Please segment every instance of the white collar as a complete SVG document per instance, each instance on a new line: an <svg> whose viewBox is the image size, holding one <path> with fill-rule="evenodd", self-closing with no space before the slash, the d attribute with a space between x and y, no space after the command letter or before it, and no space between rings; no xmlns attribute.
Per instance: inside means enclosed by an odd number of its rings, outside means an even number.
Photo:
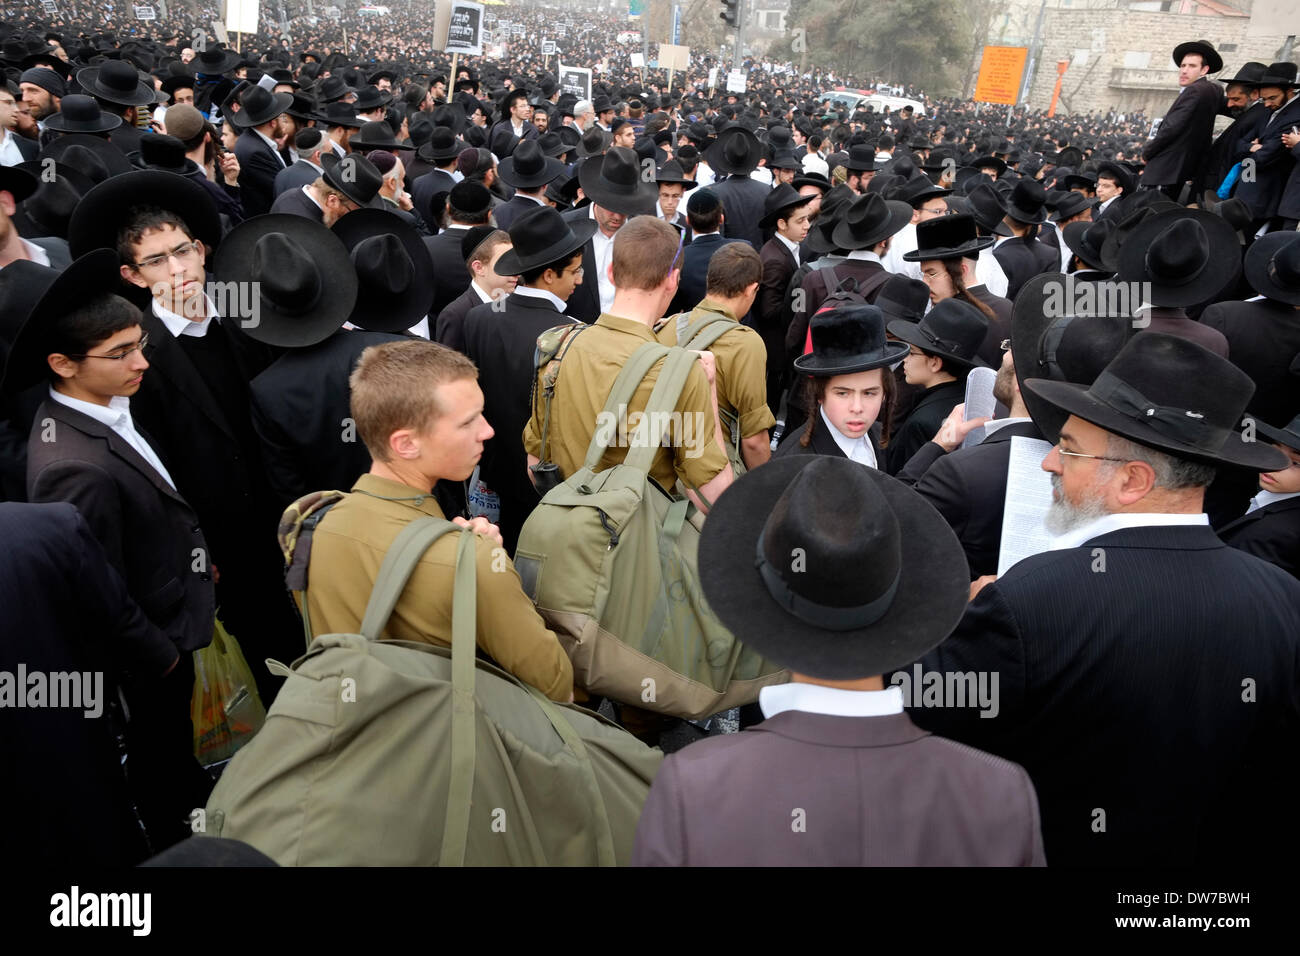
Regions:
<svg viewBox="0 0 1300 956"><path fill-rule="evenodd" d="M251 131L270 147L277 157L282 159L279 154L279 150L274 141L255 128L252 128Z"/></svg>
<svg viewBox="0 0 1300 956"><path fill-rule="evenodd" d="M323 205L316 198L310 190L310 185L305 185L300 188L304 195L319 209L324 210Z"/></svg>
<svg viewBox="0 0 1300 956"><path fill-rule="evenodd" d="M540 206L545 206L546 202L544 199L518 191L515 192L515 197L530 200Z"/></svg>
<svg viewBox="0 0 1300 956"><path fill-rule="evenodd" d="M779 232L775 232L774 237L791 252L791 253L797 265L801 262L799 249L799 245L793 242Z"/></svg>
<svg viewBox="0 0 1300 956"><path fill-rule="evenodd" d="M760 691L759 705L766 719L786 711L795 711L841 717L866 717L885 716L903 713L903 696L900 686L892 685L880 691L855 691L798 682L764 686Z"/></svg>
<svg viewBox="0 0 1300 956"><path fill-rule="evenodd" d="M1248 512L1260 509L1275 503L1283 501L1300 496L1300 492L1279 493L1261 489L1252 500L1252 506Z"/></svg>
<svg viewBox="0 0 1300 956"><path fill-rule="evenodd" d="M478 284L476 279L472 279L470 285L482 301L482 302L487 303L493 301L492 295L486 291Z"/></svg>
<svg viewBox="0 0 1300 956"><path fill-rule="evenodd" d="M43 266L50 267L50 261L47 252L44 248L25 239L19 237L19 240L31 261Z"/></svg>
<svg viewBox="0 0 1300 956"><path fill-rule="evenodd" d="M218 315L215 305L210 297L204 296L207 306L207 317L201 321L197 322L178 315L162 306L155 299L152 303L154 315L161 320L173 336L188 335L198 337L202 337L206 335L210 324Z"/></svg>
<svg viewBox="0 0 1300 956"><path fill-rule="evenodd" d="M1005 426L1013 424L1032 421L1030 417L1008 417L1001 419L992 419L983 426L984 432L984 437L986 438Z"/></svg>
<svg viewBox="0 0 1300 956"><path fill-rule="evenodd" d="M819 406L819 411L822 421L826 426L838 446L849 460L872 467L877 467L877 461L874 451L868 438L869 432L858 439L852 439L845 435L834 426L826 415L823 407Z"/></svg>
<svg viewBox="0 0 1300 956"><path fill-rule="evenodd" d="M849 260L874 262L883 265L878 254L868 248L861 250L855 250L848 252L846 258Z"/></svg>
<svg viewBox="0 0 1300 956"><path fill-rule="evenodd" d="M715 232L703 233L696 233L693 237L693 241L709 236L721 235L720 231L713 231Z"/></svg>
<svg viewBox="0 0 1300 956"><path fill-rule="evenodd" d="M517 285L514 291L517 294L544 299L552 303L558 312L563 312L567 304L557 296L546 290L529 287L522 285Z"/></svg>
<svg viewBox="0 0 1300 956"><path fill-rule="evenodd" d="M1116 530L1145 527L1194 526L1210 526L1206 513L1195 514L1133 513L1115 513L1105 515L1083 526L1053 538L1048 550L1059 550L1077 547L1092 539Z"/></svg>
<svg viewBox="0 0 1300 956"><path fill-rule="evenodd" d="M55 389L51 386L48 390L50 399L81 413L115 430L125 421L129 428L131 421L129 406L129 398L125 396L112 396L107 406L72 397Z"/></svg>

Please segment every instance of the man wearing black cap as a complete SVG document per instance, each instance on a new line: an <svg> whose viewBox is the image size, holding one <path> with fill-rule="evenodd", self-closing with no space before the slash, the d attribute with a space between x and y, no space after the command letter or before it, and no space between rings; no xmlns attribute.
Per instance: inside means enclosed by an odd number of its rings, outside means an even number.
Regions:
<svg viewBox="0 0 1300 956"><path fill-rule="evenodd" d="M1055 535L1050 550L1024 559L976 593L954 634L920 660L921 669L946 674L992 670L1003 674L999 713L988 719L960 708L913 708L913 718L924 727L1019 762L1030 774L1040 799L1046 852L1055 866L1120 866L1259 865L1300 847L1300 836L1291 811L1300 795L1296 763L1280 758L1296 746L1297 680L1294 661L1300 660L1300 583L1279 568L1225 545L1210 528L1204 509L1205 490L1222 466L1271 473L1290 465L1286 455L1237 427L1254 386L1243 372L1192 342L1157 333L1135 335L1090 387L1030 378L1022 384L1065 417L1063 425L1043 429L1055 446L1043 461L1055 489L1046 527Z"/></svg>
<svg viewBox="0 0 1300 956"><path fill-rule="evenodd" d="M287 191L308 186L320 179L324 172L322 155L330 149L323 134L315 128L308 128L298 132L294 138L294 144L298 158L293 164L277 173L274 182L274 190L276 198Z"/></svg>
<svg viewBox="0 0 1300 956"><path fill-rule="evenodd" d="M1269 117L1269 111L1261 100L1257 81L1267 72L1267 65L1253 61L1241 65L1233 78L1220 78L1225 85L1225 112L1234 118L1232 123L1216 137L1210 149L1199 186L1194 195L1199 197L1206 193L1216 193L1235 164L1248 156L1250 144Z"/></svg>
<svg viewBox="0 0 1300 956"><path fill-rule="evenodd" d="M61 110L61 98L67 95L67 86L63 78L52 70L42 67L32 67L21 74L19 83L22 100L31 116L37 123L39 129L44 132L46 120Z"/></svg>
<svg viewBox="0 0 1300 956"><path fill-rule="evenodd" d="M485 396L485 414L497 434L486 443L479 471L482 482L499 500L499 525L506 552L513 554L523 523L540 499L528 477L526 456L520 439L530 415L530 388L538 336L548 329L573 321L563 313L575 289L586 281L583 265L583 246L599 226L590 218L568 222L557 211L543 206L518 218L509 232L512 247L497 260L494 269L501 275L518 275L518 283L509 295L472 308L465 316L463 330L466 353L479 368Z"/></svg>
<svg viewBox="0 0 1300 956"><path fill-rule="evenodd" d="M471 280L466 289L436 314L433 340L463 353L465 349L464 320L469 311L478 305L496 301L510 294L516 286L517 276L502 276L495 269L496 261L511 248L509 234L489 224L480 224L465 230L448 231L459 239L461 255Z"/></svg>
<svg viewBox="0 0 1300 956"><path fill-rule="evenodd" d="M1107 161L1099 164L1097 176L1096 195L1098 202L1093 211L1093 220L1099 220L1112 215L1117 221L1123 217L1124 205L1123 201L1132 188L1132 174L1119 163Z"/></svg>
<svg viewBox="0 0 1300 956"><path fill-rule="evenodd" d="M431 227L436 226L441 220L441 206L435 206L438 196L444 196L465 177L457 169L459 153L465 148L464 142L457 137L455 131L446 127L439 126L434 128L428 142L417 148L417 157L432 164L436 168L414 179L411 188L412 201L416 209Z"/></svg>
<svg viewBox="0 0 1300 956"><path fill-rule="evenodd" d="M287 166L273 137L276 131L276 118L292 105L293 97L286 93L272 93L259 86L253 86L240 95L240 109L226 120L242 131L234 148L241 167L239 179L245 216L250 218L270 211L275 198L275 182L277 174Z"/></svg>
<svg viewBox="0 0 1300 956"><path fill-rule="evenodd" d="M379 193L384 181L383 174L365 157L357 152L340 159L322 153L323 173L312 184L287 191L276 197L270 209L271 213L297 215L320 222L329 228L350 212L364 207L378 207L384 202Z"/></svg>
<svg viewBox="0 0 1300 956"><path fill-rule="evenodd" d="M960 547L940 517L911 490L875 470L841 458L813 455L775 460L743 478L718 503L705 525L699 548L701 583L711 608L728 627L791 672L791 682L762 688L759 701L765 721L741 733L706 739L666 758L651 788L637 832L633 864L654 866L963 865L1038 866L1045 865L1035 794L1024 769L922 733L905 714L902 688L885 684L884 676L945 639L962 614L967 589ZM790 573L790 554L807 555L809 573Z"/></svg>
<svg viewBox="0 0 1300 956"><path fill-rule="evenodd" d="M1251 180L1243 179L1236 194L1250 206L1256 222L1267 225L1270 231L1294 231L1300 218L1300 196L1288 188L1288 181L1298 164L1295 157L1300 148L1300 84L1297 80L1297 64L1289 62L1271 64L1259 81L1260 99L1271 112L1249 145L1249 155L1255 174Z"/></svg>
<svg viewBox="0 0 1300 956"><path fill-rule="evenodd" d="M127 60L106 60L98 67L88 67L77 72L77 82L83 93L94 96L103 111L122 117L122 124L110 135L110 141L125 154L139 149L142 132L136 125L137 110L154 102L155 92L152 86L142 81L134 67Z"/></svg>
<svg viewBox="0 0 1300 956"><path fill-rule="evenodd" d="M725 210L724 232L727 237L747 241L757 250L763 245L763 235L759 222L765 214L764 203L770 187L751 178L749 174L756 169L763 154L763 147L752 132L739 125L723 130L705 153L707 160L719 178L710 188L722 202Z"/></svg>
<svg viewBox="0 0 1300 956"><path fill-rule="evenodd" d="M547 185L563 173L565 167L557 160L545 155L535 138L522 141L511 155L500 163L498 174L501 180L515 189L514 197L496 207L493 214L498 227L508 230L513 222L521 215L547 204L544 195Z"/></svg>
<svg viewBox="0 0 1300 956"><path fill-rule="evenodd" d="M1245 515L1219 529L1218 534L1226 544L1274 564L1300 580L1300 416L1296 416L1284 426L1274 426L1262 421L1255 422L1258 434L1286 456L1290 466L1276 472L1264 472L1259 477L1259 491L1252 500Z"/></svg>
<svg viewBox="0 0 1300 956"><path fill-rule="evenodd" d="M1060 255L1056 250L1038 238L1037 233L1046 220L1045 202L1046 193L1042 185L1033 180L1022 180L1016 184L1004 203L1005 213L1003 222L1013 234L1009 237L999 238L993 246L993 253L1003 268L1008 278L1007 298L1014 299L1020 288L1033 276L1046 272L1060 272Z"/></svg>
<svg viewBox="0 0 1300 956"><path fill-rule="evenodd" d="M530 121L533 107L529 104L527 90L517 89L509 92L502 101L500 108L503 119L493 125L489 133L489 141L504 132L516 137L519 141L535 139L539 136L539 131Z"/></svg>
<svg viewBox="0 0 1300 956"><path fill-rule="evenodd" d="M466 181L458 184L446 194L445 212L447 224L443 232L423 239L433 263L435 290L431 314L436 316L453 300L468 289L471 277L465 266L466 256L461 246L467 231L474 227L489 223L492 199L490 192L480 182Z"/></svg>
<svg viewBox="0 0 1300 956"><path fill-rule="evenodd" d="M1141 178L1141 186L1162 189L1171 199L1178 201L1186 180L1197 180L1208 155L1215 117L1223 111L1225 100L1224 89L1207 77L1223 68L1222 58L1209 42L1200 40L1180 44L1173 50L1173 61L1178 70L1179 93L1165 115L1156 136L1144 146L1141 155L1146 165Z"/></svg>

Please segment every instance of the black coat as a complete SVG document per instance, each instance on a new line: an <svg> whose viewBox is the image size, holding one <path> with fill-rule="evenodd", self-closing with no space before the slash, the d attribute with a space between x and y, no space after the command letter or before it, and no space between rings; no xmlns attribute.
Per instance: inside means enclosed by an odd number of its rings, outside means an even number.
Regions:
<svg viewBox="0 0 1300 956"><path fill-rule="evenodd" d="M988 318L989 326L984 340L977 351L977 356L994 369L1000 367L1002 361L1001 342L1011 336L1013 305L1009 298L998 296L990 292L986 286L981 284L966 289L971 296L988 306L993 312L993 316Z"/></svg>
<svg viewBox="0 0 1300 956"><path fill-rule="evenodd" d="M1295 125L1300 125L1300 95L1296 95L1275 112L1271 112L1254 132L1261 144L1260 149L1247 155L1255 162L1253 182L1243 177L1234 195L1246 203L1257 220L1279 215L1285 189L1292 172L1296 167L1296 159L1282 142L1281 135Z"/></svg>
<svg viewBox="0 0 1300 956"><path fill-rule="evenodd" d="M294 164L278 172L275 177L273 185L274 193L276 197L283 193L292 189L298 189L311 184L321 177L322 173L317 167L303 159L298 159Z"/></svg>
<svg viewBox="0 0 1300 956"><path fill-rule="evenodd" d="M726 238L719 233L695 237L684 249L678 290L669 309L669 314L691 310L705 298L707 286L707 268L713 254L724 245L735 240ZM584 285L588 281L584 273Z"/></svg>
<svg viewBox="0 0 1300 956"><path fill-rule="evenodd" d="M911 717L924 728L1018 763L1028 771L1038 794L1047 861L1053 866L1187 866L1201 863L1246 866L1294 855L1300 832L1290 821L1300 793L1294 750L1300 719L1300 583L1277 567L1225 545L1208 526L1126 528L1100 535L1080 547L1046 552L1023 560L973 598L955 631L921 660L922 671L998 675L997 715L989 717L970 706L912 708Z"/></svg>
<svg viewBox="0 0 1300 956"><path fill-rule="evenodd" d="M1272 113L1258 100L1247 108L1214 140L1202 171L1201 184L1197 192L1198 197L1206 190L1217 190L1233 166L1249 155L1249 145Z"/></svg>
<svg viewBox="0 0 1300 956"><path fill-rule="evenodd" d="M1226 96L1223 86L1207 77L1198 80L1181 90L1165 115L1156 136L1146 144L1142 151L1142 158L1146 164L1140 182L1142 186L1174 185L1198 179L1208 156L1215 119L1223 108Z"/></svg>
<svg viewBox="0 0 1300 956"><path fill-rule="evenodd" d="M1228 341L1230 360L1254 380L1256 389L1247 406L1247 411L1269 424L1280 427L1288 423L1300 410L1300 378L1290 370L1300 356L1300 311L1290 305L1265 299L1260 301L1222 302L1207 307L1199 319L1202 324L1223 334Z"/></svg>
<svg viewBox="0 0 1300 956"><path fill-rule="evenodd" d="M260 440L267 476L277 504L282 509L309 492L334 489L346 491L369 469L372 461L351 417L349 378L362 352L369 346L402 340L404 336L358 330L340 330L314 346L288 350L250 382L252 423Z"/></svg>
<svg viewBox="0 0 1300 956"><path fill-rule="evenodd" d="M465 349L464 320L470 310L484 303L472 284L437 314L434 326L432 338L439 343L463 353Z"/></svg>
<svg viewBox="0 0 1300 956"><path fill-rule="evenodd" d="M993 249L993 253L1006 274L1008 281L1007 298L1012 301L1028 280L1039 274L1060 271L1059 251L1035 238L1026 236L1010 238Z"/></svg>
<svg viewBox="0 0 1300 956"><path fill-rule="evenodd" d="M238 178L245 218L249 218L269 212L275 197L275 181L277 176L285 167L278 153L265 143L251 130L245 130L236 140L235 153L240 165L240 173Z"/></svg>
<svg viewBox="0 0 1300 956"><path fill-rule="evenodd" d="M774 401L779 398L779 392L772 394L780 385L786 368L785 355L785 336L791 320L785 310L786 291L791 277L798 266L789 249L774 237L764 244L760 252L761 280L752 315L754 328L761 335L767 354L767 371L769 398Z"/></svg>
<svg viewBox="0 0 1300 956"><path fill-rule="evenodd" d="M513 293L499 303L483 303L469 310L464 321L465 352L476 364L485 401L484 414L496 434L486 442L480 465L480 479L500 497L501 511L499 525L506 550L513 555L523 523L540 499L528 476L522 436L531 414L530 402L537 338L542 332L570 321L548 301L537 297Z"/></svg>
<svg viewBox="0 0 1300 956"><path fill-rule="evenodd" d="M1241 517L1219 529L1218 535L1226 544L1262 559L1283 569L1300 580L1300 498L1290 498L1269 505Z"/></svg>
<svg viewBox="0 0 1300 956"><path fill-rule="evenodd" d="M730 176L708 187L723 203L724 214L723 233L727 238L740 239L749 242L757 252L765 242L759 224L765 213L764 202L771 187L747 176Z"/></svg>
<svg viewBox="0 0 1300 956"><path fill-rule="evenodd" d="M493 210L494 219L498 228L508 230L518 217L526 213L542 207L529 198L517 194L510 199Z"/></svg>
<svg viewBox="0 0 1300 956"><path fill-rule="evenodd" d="M773 454L773 459L791 455L815 454L846 457L818 413L812 437L806 447L802 445L801 441L809 426L811 419L784 437ZM880 427L879 423L874 423L868 431L868 436L878 464L883 464L884 454L879 447Z"/></svg>
<svg viewBox="0 0 1300 956"><path fill-rule="evenodd" d="M213 635L214 595L208 547L193 509L130 444L106 425L49 398L39 408L28 445L28 499L33 502L67 501L77 507L101 544L110 563L122 576L132 598L184 653L209 645Z"/></svg>
<svg viewBox="0 0 1300 956"><path fill-rule="evenodd" d="M593 239L587 239L582 248L582 266L584 270L582 283L576 287L567 302L565 314L574 320L588 324L594 323L602 311L600 303L598 274ZM591 218L591 210L586 206L581 206L562 213L563 218L571 222L582 221Z"/></svg>
<svg viewBox="0 0 1300 956"><path fill-rule="evenodd" d="M896 475L899 480L911 485L937 509L956 533L966 554L972 579L997 572L1012 438L1019 436L1039 439L1043 437L1033 422L1018 422L1001 427L981 443L946 454L933 442L927 442Z"/></svg>
<svg viewBox="0 0 1300 956"><path fill-rule="evenodd" d="M887 450L887 471L891 474L897 474L911 459L915 453L935 436L941 425L956 405L962 403L965 397L965 381L959 380L928 387L919 397L910 414L893 432Z"/></svg>
<svg viewBox="0 0 1300 956"><path fill-rule="evenodd" d="M461 243L468 230L462 228L451 228L433 236L421 237L431 256L435 286L434 300L429 314L436 317L449 303L468 289L471 277L461 250Z"/></svg>
<svg viewBox="0 0 1300 956"><path fill-rule="evenodd" d="M457 183L451 174L443 170L436 169L414 179L411 188L412 203L431 228L436 228L440 222L440 217L436 216L433 206L434 197L449 192Z"/></svg>
<svg viewBox="0 0 1300 956"><path fill-rule="evenodd" d="M268 211L277 214L288 214L300 216L323 224L323 210L299 188L294 188L286 191L275 198Z"/></svg>

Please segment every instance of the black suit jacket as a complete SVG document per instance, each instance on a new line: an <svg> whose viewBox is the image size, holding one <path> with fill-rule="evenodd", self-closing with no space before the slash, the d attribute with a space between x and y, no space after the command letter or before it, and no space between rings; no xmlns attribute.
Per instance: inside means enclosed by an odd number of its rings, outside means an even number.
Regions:
<svg viewBox="0 0 1300 956"><path fill-rule="evenodd" d="M541 207L531 199L517 194L493 210L493 215L498 228L508 230L518 217L526 213Z"/></svg>
<svg viewBox="0 0 1300 956"><path fill-rule="evenodd" d="M802 438L808 429L810 420L784 437L773 454L773 459L790 455L815 454L846 457L843 451L833 437L817 412L816 425L811 439L806 447L802 444ZM876 455L878 465L883 465L884 457L879 445L880 427L879 423L873 423L868 432L869 440Z"/></svg>
<svg viewBox="0 0 1300 956"><path fill-rule="evenodd" d="M965 401L965 381L958 380L933 386L921 393L907 418L893 431L887 451L887 470L891 475L896 474L907 464L918 450L933 438L942 423L956 405Z"/></svg>
<svg viewBox="0 0 1300 956"><path fill-rule="evenodd" d="M594 250L593 240L587 239L582 248L583 282L577 286L566 303L565 315L577 321L589 324L594 323L601 313L598 272ZM591 211L588 206L582 206L567 211L562 214L565 219L572 222L585 220L591 217ZM690 307L697 303L691 303Z"/></svg>
<svg viewBox="0 0 1300 956"><path fill-rule="evenodd" d="M1033 422L1018 422L1001 427L981 443L946 454L938 444L928 440L896 475L899 480L911 485L937 509L956 533L966 554L972 579L997 572L1004 512L1011 441L1016 436L1043 439Z"/></svg>
<svg viewBox="0 0 1300 956"><path fill-rule="evenodd" d="M127 154L139 150L144 131L134 125L124 122L109 134L109 142L123 153Z"/></svg>
<svg viewBox="0 0 1300 956"><path fill-rule="evenodd" d="M37 141L18 134L12 130L8 133L13 139L25 163L35 160L39 157L40 150L40 146Z"/></svg>
<svg viewBox="0 0 1300 956"><path fill-rule="evenodd" d="M1257 220L1279 215L1287 182L1296 165L1296 159L1282 142L1281 135L1295 125L1300 125L1300 95L1296 95L1276 112L1269 113L1254 131L1254 137L1259 139L1262 148L1247 154L1255 162L1253 181L1243 176L1234 195L1247 203Z"/></svg>
<svg viewBox="0 0 1300 956"><path fill-rule="evenodd" d="M61 270L70 265L72 260L69 247L66 239L50 236L52 237L23 237L28 241L44 250L49 260L49 268Z"/></svg>
<svg viewBox="0 0 1300 956"><path fill-rule="evenodd" d="M433 340L463 353L466 349L464 329L465 318L470 310L484 303L474 288L468 287L460 295L449 303L437 314L433 331Z"/></svg>
<svg viewBox="0 0 1300 956"><path fill-rule="evenodd" d="M1300 378L1290 370L1300 356L1300 311L1290 305L1265 299L1260 301L1222 302L1207 306L1200 318L1200 323L1222 333L1228 341L1230 360L1254 380L1257 388L1247 406L1247 411L1269 424L1280 427L1288 423L1300 410Z"/></svg>
<svg viewBox="0 0 1300 956"><path fill-rule="evenodd" d="M1219 537L1229 545L1278 566L1300 580L1300 498L1290 498L1269 505L1241 517L1219 529Z"/></svg>
<svg viewBox="0 0 1300 956"><path fill-rule="evenodd" d="M278 214L289 214L301 216L323 224L323 210L298 187L286 191L277 196L267 211Z"/></svg>
<svg viewBox="0 0 1300 956"><path fill-rule="evenodd" d="M730 176L709 187L723 203L724 211L723 234L729 238L748 241L757 252L764 243L760 222L764 215L764 201L771 187L746 176Z"/></svg>
<svg viewBox="0 0 1300 956"><path fill-rule="evenodd" d="M725 244L736 240L726 238L719 233L694 237L689 244L684 246L682 264L678 290L670 307L669 314L690 310L705 298L707 286L707 268L713 254ZM584 274L584 286L587 281Z"/></svg>
<svg viewBox="0 0 1300 956"><path fill-rule="evenodd" d="M513 293L498 303L483 303L469 310L464 321L465 352L479 368L479 378L485 400L484 414L495 433L486 443L480 465L481 480L500 497L501 511L499 524L506 550L513 554L522 524L540 499L527 475L527 457L521 437L532 412L530 403L537 338L542 332L571 321L549 301L536 297Z"/></svg>
<svg viewBox="0 0 1300 956"><path fill-rule="evenodd" d="M970 295L986 305L993 311L993 316L988 319L989 324L985 338L977 352L978 357L991 367L997 369L1001 366L1002 356L1000 345L1001 341L1011 336L1013 305L1009 298L1005 298L991 293L984 284L967 288Z"/></svg>
<svg viewBox="0 0 1300 956"><path fill-rule="evenodd" d="M100 542L111 564L124 577L129 593L153 623L168 634L182 652L208 646L213 634L214 598L207 544L193 509L133 447L105 424L49 398L39 408L28 444L28 499L33 502L67 501L78 508Z"/></svg>
<svg viewBox="0 0 1300 956"><path fill-rule="evenodd" d="M277 152L265 143L251 130L245 130L236 140L235 153L240 165L240 173L238 178L245 217L249 218L269 212L276 195L275 186L276 177L285 168Z"/></svg>
<svg viewBox="0 0 1300 956"><path fill-rule="evenodd" d="M1055 866L1185 866L1205 863L1244 866L1290 856L1300 843L1300 831L1289 822L1300 793L1296 761L1282 758L1294 750L1300 727L1300 583L1277 567L1225 545L1208 526L1126 528L1097 536L1078 548L1050 551L1023 560L973 598L955 632L921 660L922 671L998 675L998 714L989 718L970 706L912 708L911 717L925 728L1017 762L1029 772L1038 794L1047 859Z"/></svg>
<svg viewBox="0 0 1300 956"><path fill-rule="evenodd" d="M456 181L449 172L435 169L414 179L411 188L412 203L423 219L433 227L437 227L441 217L434 215L433 200L436 195L448 192L456 185Z"/></svg>
<svg viewBox="0 0 1300 956"><path fill-rule="evenodd" d="M1196 194L1197 198L1206 190L1217 190L1232 167L1248 155L1250 143L1271 114L1262 101L1258 100L1247 108L1214 140L1202 171L1200 186Z"/></svg>
<svg viewBox="0 0 1300 956"><path fill-rule="evenodd" d="M435 284L435 293L430 315L437 316L452 301L468 289L471 277L461 250L461 243L468 230L460 228L451 228L433 236L422 237L431 259Z"/></svg>
<svg viewBox="0 0 1300 956"><path fill-rule="evenodd" d="M1012 237L995 248L992 252L1002 267L1008 279L1007 299L1013 300L1025 283L1031 278L1042 273L1060 271L1059 251L1035 238L1027 237Z"/></svg>
<svg viewBox="0 0 1300 956"><path fill-rule="evenodd" d="M402 340L403 336L366 331L341 329L322 342L310 347L288 350L250 382L252 423L260 440L267 476L278 506L282 509L309 492L328 489L349 490L358 477L368 471L372 461L351 420L349 377L366 347Z"/></svg>
<svg viewBox="0 0 1300 956"><path fill-rule="evenodd" d="M785 367L785 337L791 319L785 310L786 292L791 278L798 266L789 249L774 237L765 243L759 253L762 269L760 286L752 315L754 327L762 337L767 353L767 368L769 391L773 389Z"/></svg>
<svg viewBox="0 0 1300 956"><path fill-rule="evenodd" d="M273 185L274 194L277 198L281 194L292 189L298 189L311 184L321 177L321 171L315 166L303 159L299 159L289 167L281 170L276 174Z"/></svg>
<svg viewBox="0 0 1300 956"><path fill-rule="evenodd" d="M1165 115L1157 134L1142 150L1142 159L1147 163L1140 180L1142 186L1156 186L1180 184L1190 179L1197 180L1207 159L1215 118L1222 110L1225 100L1224 88L1217 82L1206 77L1198 80L1181 90Z"/></svg>

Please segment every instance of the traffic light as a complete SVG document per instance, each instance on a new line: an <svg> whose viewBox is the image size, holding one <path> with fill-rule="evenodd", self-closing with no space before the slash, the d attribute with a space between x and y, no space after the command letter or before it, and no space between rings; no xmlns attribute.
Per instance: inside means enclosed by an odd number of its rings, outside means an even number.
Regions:
<svg viewBox="0 0 1300 956"><path fill-rule="evenodd" d="M733 27L737 26L739 18L739 8L741 0L723 0L724 12L720 13L720 18L724 20L728 26Z"/></svg>

